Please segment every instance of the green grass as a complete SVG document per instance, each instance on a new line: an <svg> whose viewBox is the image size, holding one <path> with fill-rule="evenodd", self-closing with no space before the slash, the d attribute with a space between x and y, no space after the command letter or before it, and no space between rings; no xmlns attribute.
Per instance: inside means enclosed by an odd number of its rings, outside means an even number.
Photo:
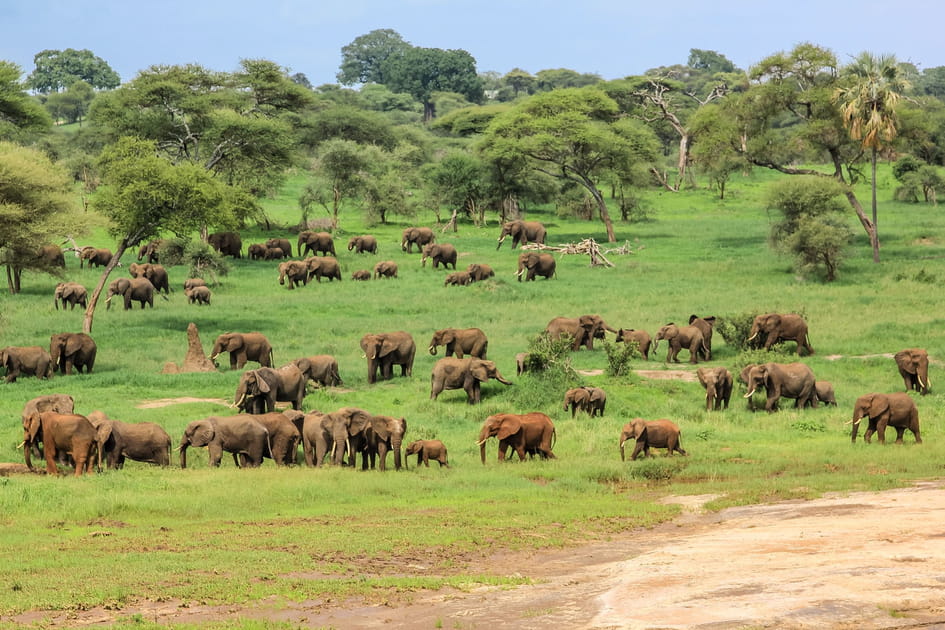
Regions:
<svg viewBox="0 0 945 630"><path fill-rule="evenodd" d="M240 373L162 375L163 364L184 360L187 322L196 322L206 350L220 332L258 330L270 337L277 365L310 354L335 354L346 387L309 393L304 407L326 411L349 405L408 419L407 439L436 438L447 443L451 467L385 473L326 468L236 470L227 457L219 470L207 469L204 451L192 452L186 471L129 463L124 470L86 478L0 477L0 615L29 610L65 610L101 606L118 608L137 599L179 598L187 602L236 603L356 596L377 600L425 589L520 583L517 566L498 566L484 575L474 560L495 550L567 546L671 519L679 508L656 502L669 494L719 494L710 508L903 485L917 479L943 476L944 455L941 363L933 364L933 394L918 400L924 445L850 445L848 421L855 397L870 391L898 391L903 386L891 359L867 356L920 345L935 359L945 356L939 286L945 277L942 209L882 201L879 220L883 264L872 264L866 236L859 232L837 282L827 285L796 277L789 261L768 250L764 188L775 176L758 173L732 183L724 203L705 191L646 194L653 221L616 225L618 241L629 240L636 253L610 256L615 269L589 268L585 257L559 257L557 279L519 284L513 274L518 251L494 249L499 227L461 224L458 233L437 236L458 246L461 265L486 261L498 271L496 279L467 287L443 287L444 270L421 269L419 255L401 253L398 241L406 220L387 226L364 226L356 211L344 210L337 246L345 280L289 291L277 284L276 262L236 261L206 309L187 305L181 289L185 269L170 269L174 293L150 310L98 310L93 334L100 348L94 374L0 385L0 461L21 462L19 413L26 400L43 393L71 393L81 413L101 409L118 420L159 422L176 442L190 420L234 411L210 401L140 409L141 402L165 398L231 399ZM566 384L515 376L514 358L552 317L599 313L611 326L655 329L693 314L724 316L754 311L804 312L817 355L802 360L835 386L840 407L750 414L737 388L729 411L706 413L699 383L601 375L581 379L608 392L604 418L571 417L560 406ZM434 330L445 327L481 327L489 337L489 356L515 385L485 384L480 406L468 406L463 391L448 391L429 401L429 373L436 359L424 351ZM0 295L0 345L47 345L50 333L81 329L82 313L52 308L53 277L27 274L21 296ZM482 467L475 437L484 418L493 412L547 412L557 424L556 460L497 465L492 441ZM633 417L671 418L681 426L689 457L621 463L616 443L621 425ZM419 346L413 376L369 386L358 341L364 333L406 329ZM550 244L604 237L602 226L538 210L528 216L546 222ZM286 225L298 220L296 178L281 196L266 202L269 216ZM398 280L354 283L350 273L390 258L401 266ZM347 236L373 232L380 241L378 257L347 253ZM608 360L601 345L594 351L572 353L576 370L604 370ZM741 359L716 333L713 364L734 367ZM67 276L92 288L100 275L69 260ZM664 370L665 344L646 362L633 360L633 369ZM289 232L244 231L244 245ZM100 230L81 243L115 247ZM432 224L432 214L416 218L416 224ZM695 370L681 363L666 369Z"/></svg>

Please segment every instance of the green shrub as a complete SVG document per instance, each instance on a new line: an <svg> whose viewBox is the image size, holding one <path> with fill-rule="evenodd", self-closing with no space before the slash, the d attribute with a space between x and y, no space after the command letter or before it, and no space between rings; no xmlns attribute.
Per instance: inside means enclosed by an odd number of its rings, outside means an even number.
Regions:
<svg viewBox="0 0 945 630"><path fill-rule="evenodd" d="M631 365L630 359L635 355L639 355L639 344L635 341L630 341L621 345L604 341L603 346L608 358L607 375L618 377L629 374Z"/></svg>
<svg viewBox="0 0 945 630"><path fill-rule="evenodd" d="M714 327L715 332L721 335L727 345L739 351L747 350L749 346L748 340L753 322L756 316L760 314L756 311L717 317Z"/></svg>

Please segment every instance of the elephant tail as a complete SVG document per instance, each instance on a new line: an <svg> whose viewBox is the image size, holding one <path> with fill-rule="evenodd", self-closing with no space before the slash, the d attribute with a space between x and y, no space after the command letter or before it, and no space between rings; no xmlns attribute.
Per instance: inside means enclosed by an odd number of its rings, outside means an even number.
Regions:
<svg viewBox="0 0 945 630"><path fill-rule="evenodd" d="M553 426L552 431L550 447L550 450L554 450L553 449L556 443L556 430Z"/></svg>

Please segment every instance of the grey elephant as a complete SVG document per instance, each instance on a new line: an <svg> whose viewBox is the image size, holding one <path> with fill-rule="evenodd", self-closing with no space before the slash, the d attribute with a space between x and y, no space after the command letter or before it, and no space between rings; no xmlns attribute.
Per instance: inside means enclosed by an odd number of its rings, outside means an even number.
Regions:
<svg viewBox="0 0 945 630"><path fill-rule="evenodd" d="M6 368L6 383L14 383L19 376L34 376L41 379L51 378L55 370L55 365L49 353L40 346L8 346L0 349L0 367Z"/></svg>
<svg viewBox="0 0 945 630"><path fill-rule="evenodd" d="M372 274L370 270L357 270L352 273L351 279L355 281L366 281L371 280Z"/></svg>
<svg viewBox="0 0 945 630"><path fill-rule="evenodd" d="M366 467L366 446L365 429L369 426L373 415L362 409L354 407L344 407L327 414L320 420L321 432L315 434L315 455L317 462L321 461L319 453L326 454L331 451L331 463L342 466L346 450L348 454L348 466L354 466L356 454L362 453L362 468ZM330 438L330 444L320 442Z"/></svg>
<svg viewBox="0 0 945 630"><path fill-rule="evenodd" d="M93 338L85 333L59 333L51 335L49 352L53 366L53 371L57 370L66 375L71 375L73 367L79 372L92 373L97 353L97 345Z"/></svg>
<svg viewBox="0 0 945 630"><path fill-rule="evenodd" d="M490 265L481 263L472 263L467 266L467 270L473 282L479 282L495 276L495 273L493 269Z"/></svg>
<svg viewBox="0 0 945 630"><path fill-rule="evenodd" d="M444 328L436 331L432 337L428 349L430 355L436 355L438 346L445 346L445 356L455 356L461 359L466 355L482 359L487 359L488 340L484 332L478 328L457 329L453 328Z"/></svg>
<svg viewBox="0 0 945 630"><path fill-rule="evenodd" d="M315 232L307 230L299 233L298 240L298 256L306 256L310 254L316 255L318 254L336 256L336 252L332 235L327 232Z"/></svg>
<svg viewBox="0 0 945 630"><path fill-rule="evenodd" d="M314 256L308 258L304 261L308 267L308 280L310 281L314 278L319 284L324 276L331 281L335 279L342 281L342 276L340 266L338 262L334 257L326 256L320 257Z"/></svg>
<svg viewBox="0 0 945 630"><path fill-rule="evenodd" d="M879 444L885 444L885 431L888 426L894 427L897 432L896 444L902 444L905 430L909 429L913 434L917 444L922 442L920 434L918 410L916 404L907 393L870 393L859 397L855 402L852 423L852 443L856 442L859 424L863 418L869 418L868 427L864 434L864 440L869 444L872 434L876 432Z"/></svg>
<svg viewBox="0 0 945 630"><path fill-rule="evenodd" d="M415 342L409 333L401 331L387 333L369 334L364 335L360 341L360 346L367 359L368 377L368 383L375 384L378 371L382 380L390 380L393 376L393 366L401 366L401 376L411 376L416 349Z"/></svg>
<svg viewBox="0 0 945 630"><path fill-rule="evenodd" d="M293 410L286 410L282 412L273 411L268 413L250 414L246 416L253 419L267 429L268 435L268 448L264 456L269 457L279 466L296 465L298 446L301 441L301 433L297 423L305 416L301 411Z"/></svg>
<svg viewBox="0 0 945 630"><path fill-rule="evenodd" d="M376 263L373 269L373 275L374 279L382 278L397 278L398 274L398 266L394 261L388 260L390 261L383 261Z"/></svg>
<svg viewBox="0 0 945 630"><path fill-rule="evenodd" d="M587 386L569 389L565 394L564 399L563 408L566 412L570 407L572 418L574 418L578 410L588 413L591 417L598 416L603 416L606 405L607 396L605 391L600 388Z"/></svg>
<svg viewBox="0 0 945 630"><path fill-rule="evenodd" d="M648 457L650 448L667 448L667 455L672 456L676 451L683 455L687 455L680 443L681 432L678 425L669 420L663 419L651 421L646 421L641 418L635 418L623 426L620 434L619 447L622 461L625 461L625 442L632 440L636 441L630 460L635 460L641 452Z"/></svg>
<svg viewBox="0 0 945 630"><path fill-rule="evenodd" d="M432 265L435 270L441 264L447 269L451 264L455 272L458 253L454 245L447 243L430 243L422 247L422 254L421 261L423 268L428 258L432 260Z"/></svg>
<svg viewBox="0 0 945 630"><path fill-rule="evenodd" d="M152 283L155 291L159 293L163 291L165 295L169 295L169 278L167 270L161 265L148 263L142 264L132 262L129 266L129 273L134 278L146 278Z"/></svg>
<svg viewBox="0 0 945 630"><path fill-rule="evenodd" d="M254 468L260 466L265 455L269 450L269 442L268 431L256 420L245 415L228 417L213 416L189 423L185 429L178 447L181 469L186 468L186 452L189 446L208 448L209 463L210 467L219 467L224 451L233 454L234 463L240 468Z"/></svg>
<svg viewBox="0 0 945 630"><path fill-rule="evenodd" d="M557 317L551 320L544 329L552 339L558 339L563 335L569 335L572 340L572 350L577 350L583 345L588 351L593 350L593 338L600 338L604 331L615 333L618 331L605 322L600 315L590 314L575 318Z"/></svg>
<svg viewBox="0 0 945 630"><path fill-rule="evenodd" d="M795 399L795 408L802 408L813 405L815 395L815 377L810 367L802 363L781 364L776 362L752 366L747 375L748 391L744 398L750 398L757 388L764 387L767 393L766 410L771 413L777 409L779 399L783 397Z"/></svg>
<svg viewBox="0 0 945 630"><path fill-rule="evenodd" d="M410 443L405 450L405 469L407 466L407 458L411 455L417 454L417 464L418 468L422 464L429 468L429 460L437 461L441 467L449 467L447 449L441 440L417 440Z"/></svg>
<svg viewBox="0 0 945 630"><path fill-rule="evenodd" d="M350 237L348 244L348 251L353 251L358 254L365 253L377 254L377 240L374 236L368 235L361 235L359 236Z"/></svg>
<svg viewBox="0 0 945 630"><path fill-rule="evenodd" d="M80 261L80 269L87 260L89 268L102 266L103 267L108 265L112 258L112 254L111 250L103 248L87 247L83 247L80 251L79 255Z"/></svg>
<svg viewBox="0 0 945 630"><path fill-rule="evenodd" d="M203 278L189 278L184 281L183 286L184 290L192 289L198 287L204 287L208 286L206 282Z"/></svg>
<svg viewBox="0 0 945 630"><path fill-rule="evenodd" d="M303 455L307 466L311 467L316 466L321 467L324 463L326 457L334 454L335 445L333 440L332 427L327 415L316 411L304 414L301 423L295 424L300 431L303 448ZM342 459L345 451L345 442L340 445Z"/></svg>
<svg viewBox="0 0 945 630"><path fill-rule="evenodd" d="M906 391L916 391L923 395L929 394L930 388L930 382L928 374L929 358L926 350L918 348L912 348L899 351L894 356L899 372L903 380Z"/></svg>
<svg viewBox="0 0 945 630"><path fill-rule="evenodd" d="M283 254L283 257L292 257L292 250L290 241L285 238L269 238L265 243L266 249L273 249L277 248L282 250Z"/></svg>
<svg viewBox="0 0 945 630"><path fill-rule="evenodd" d="M838 406L833 386L830 382L817 380L819 381L815 381L815 396L811 406L817 407L818 403L823 403L824 406Z"/></svg>
<svg viewBox="0 0 945 630"><path fill-rule="evenodd" d="M701 317L694 314L689 317L689 325L699 328L703 335L704 347L702 354L703 358L707 361L711 360L712 356L712 340L714 328L716 321L716 316L711 316Z"/></svg>
<svg viewBox="0 0 945 630"><path fill-rule="evenodd" d="M235 258L241 258L242 254L242 239L238 232L217 232L208 235L207 241L209 245L224 256L231 256Z"/></svg>
<svg viewBox="0 0 945 630"><path fill-rule="evenodd" d="M534 453L545 459L554 459L556 455L552 452L556 438L556 430L550 417L540 412L521 414L501 413L488 416L481 427L477 444L480 448L481 463L485 465L485 444L490 437L498 438L498 462L504 461L510 447L519 455L520 461L524 461L527 453Z"/></svg>
<svg viewBox="0 0 945 630"><path fill-rule="evenodd" d="M467 395L467 403L472 404L478 404L481 399L481 384L492 378L507 386L513 384L502 376L494 362L471 357L460 359L452 357L447 357L437 361L433 368L431 375L431 391L430 398L435 400L442 391L446 390L463 389Z"/></svg>
<svg viewBox="0 0 945 630"><path fill-rule="evenodd" d="M396 470L400 470L402 463L402 447L403 439L407 429L407 423L405 418L396 418L391 416L373 415L364 431L364 448L366 457L362 456L362 469L365 462L369 461L371 469L375 468L375 458L380 471L386 471L386 457L388 452L393 452L394 465Z"/></svg>
<svg viewBox="0 0 945 630"><path fill-rule="evenodd" d="M263 243L253 243L248 246L247 250L247 254L250 260L266 260L267 248Z"/></svg>
<svg viewBox="0 0 945 630"><path fill-rule="evenodd" d="M307 380L297 365L291 363L277 369L262 367L244 372L241 377L234 396L235 406L241 410L251 414L260 414L275 411L275 402L290 402L294 410L301 410Z"/></svg>
<svg viewBox="0 0 945 630"><path fill-rule="evenodd" d="M714 368L699 368L696 373L700 383L706 391L706 411L714 410L728 409L733 387L733 376L725 367L716 367Z"/></svg>
<svg viewBox="0 0 945 630"><path fill-rule="evenodd" d="M60 302L64 311L68 302L70 305L70 310L74 310L75 305L78 304L84 308L87 308L87 289L81 284L74 282L62 282L57 284L54 293L54 305L58 311Z"/></svg>
<svg viewBox="0 0 945 630"><path fill-rule="evenodd" d="M313 356L296 359L293 362L300 370L305 378L314 382L323 387L330 387L343 385L342 379L340 378L337 360L331 355L315 355Z"/></svg>
<svg viewBox="0 0 945 630"><path fill-rule="evenodd" d="M96 430L96 440L98 444L98 457L105 462L109 469L122 469L126 459L153 464L165 467L170 464L170 455L171 439L167 432L158 424L148 422L138 423L128 423L117 420L109 419L102 411L93 411L86 416Z"/></svg>
<svg viewBox="0 0 945 630"><path fill-rule="evenodd" d="M795 341L797 345L796 350L799 356L802 348L810 355L814 355L814 350L809 343L808 332L808 325L801 315L791 314L768 313L756 316L753 322L748 339L749 343L755 346L762 345L765 350L769 350L775 343L786 341Z"/></svg>
<svg viewBox="0 0 945 630"><path fill-rule="evenodd" d="M59 245L53 244L47 244L39 247L36 253L36 259L41 268L65 269L65 258L63 250Z"/></svg>
<svg viewBox="0 0 945 630"><path fill-rule="evenodd" d="M636 343L638 352L644 360L648 360L648 355L652 341L651 336L645 330L639 329L624 329L622 328L617 330L615 342L632 343Z"/></svg>
<svg viewBox="0 0 945 630"><path fill-rule="evenodd" d="M211 351L210 360L214 361L222 352L229 352L230 370L242 369L248 360L257 362L263 367L272 367L272 347L268 340L262 333L256 332L248 333L225 333L218 336Z"/></svg>
<svg viewBox="0 0 945 630"><path fill-rule="evenodd" d="M519 376L528 371L528 361L530 357L530 353L522 352L515 355L517 374Z"/></svg>
<svg viewBox="0 0 945 630"><path fill-rule="evenodd" d="M556 261L551 254L534 251L527 251L520 254L518 258L518 265L516 274L520 283L524 273L526 281L534 281L537 275L549 279L555 276L556 272Z"/></svg>
<svg viewBox="0 0 945 630"><path fill-rule="evenodd" d="M524 245L530 243L544 244L546 236L546 228L542 223L535 221L514 220L503 224L499 239L497 245L498 250L508 235L512 235L512 249L515 249L519 244Z"/></svg>
<svg viewBox="0 0 945 630"><path fill-rule="evenodd" d="M466 271L454 271L446 276L444 283L444 286L469 286L473 281L471 275Z"/></svg>
<svg viewBox="0 0 945 630"><path fill-rule="evenodd" d="M197 287L187 288L184 292L190 304L206 305L210 306L212 293L207 286L195 286Z"/></svg>
<svg viewBox="0 0 945 630"><path fill-rule="evenodd" d="M423 227L408 227L403 231L401 244L402 250L408 253L412 253L413 245L417 245L420 250L426 245L435 241L435 236L431 228Z"/></svg>
<svg viewBox="0 0 945 630"><path fill-rule="evenodd" d="M301 285L307 285L309 277L309 268L307 262L294 260L280 263L278 267L279 273L279 285L285 285L288 277L288 283L287 287L290 291Z"/></svg>
<svg viewBox="0 0 945 630"><path fill-rule="evenodd" d="M165 244L165 239L151 239L147 244L141 245L138 252L137 259L138 263L144 260L149 263L157 263L159 260L159 250Z"/></svg>
<svg viewBox="0 0 945 630"><path fill-rule="evenodd" d="M154 285L146 278L118 278L109 284L106 301L107 306L106 310L110 309L112 299L115 295L119 295L123 297L124 309L129 311L132 307L132 301L137 301L143 310L146 305L153 307Z"/></svg>
<svg viewBox="0 0 945 630"><path fill-rule="evenodd" d="M700 353L705 354L709 351L705 347L703 334L698 327L690 325L681 327L672 322L661 327L655 336L654 353L658 348L659 342L665 339L668 343L666 362L679 362L678 353L683 349L687 349L690 355L689 362L693 364L698 363Z"/></svg>

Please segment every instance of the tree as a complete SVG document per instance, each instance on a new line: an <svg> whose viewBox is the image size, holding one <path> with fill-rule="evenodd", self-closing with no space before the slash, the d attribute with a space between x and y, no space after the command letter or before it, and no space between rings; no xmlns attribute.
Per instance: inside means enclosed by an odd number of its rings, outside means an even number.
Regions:
<svg viewBox="0 0 945 630"><path fill-rule="evenodd" d="M514 68L502 77L502 82L511 87L513 91L513 98L517 98L520 95L526 95L534 93L537 85L537 79L529 73L519 68Z"/></svg>
<svg viewBox="0 0 945 630"><path fill-rule="evenodd" d="M384 63L390 58L401 55L412 46L402 38L400 34L391 29L377 29L355 38L352 42L341 49L342 59L340 70L336 76L341 85L350 85L358 83L374 83L383 84L387 83L383 68Z"/></svg>
<svg viewBox="0 0 945 630"><path fill-rule="evenodd" d="M564 68L546 69L538 71L535 76L537 91L549 91L557 89L581 87L593 85L602 81L602 79L598 74L584 73L579 73L573 70Z"/></svg>
<svg viewBox="0 0 945 630"><path fill-rule="evenodd" d="M711 74L720 73L728 73L736 71L736 66L722 54L715 51L692 48L686 64L693 69L705 71Z"/></svg>
<svg viewBox="0 0 945 630"><path fill-rule="evenodd" d="M333 105L315 113L302 121L301 142L307 146L314 148L331 139L342 139L364 144L374 144L389 149L396 145L396 139L390 122L380 113L346 105Z"/></svg>
<svg viewBox="0 0 945 630"><path fill-rule="evenodd" d="M328 210L332 218L333 227L337 227L340 208L344 200L355 196L361 187L371 162L368 149L353 141L342 139L331 139L321 145L312 168L320 181L307 185L299 201L304 215L312 205L317 203Z"/></svg>
<svg viewBox="0 0 945 630"><path fill-rule="evenodd" d="M724 200L726 185L732 174L748 168L748 164L743 157L732 145L730 139L738 133L731 127L732 121L723 115L719 106L710 105L697 110L689 120L690 131L697 140L692 144L691 155L694 165L710 179L719 192L719 198Z"/></svg>
<svg viewBox="0 0 945 630"><path fill-rule="evenodd" d="M60 91L67 88L77 81L84 81L95 89L114 89L120 85L120 77L105 61L87 49L77 50L70 48L61 51L49 49L41 51L34 56L35 68L26 81L30 87L43 94Z"/></svg>
<svg viewBox="0 0 945 630"><path fill-rule="evenodd" d="M835 93L835 100L840 104L843 123L852 139L858 140L863 148L870 150L871 164L872 216L873 231L871 238L874 262L879 262L879 247L877 217L877 188L876 173L877 157L880 149L895 138L897 129L896 107L902 91L909 87L899 75L899 65L895 57L890 55L876 56L864 51L855 58L854 62L844 68L844 74L850 83L838 87Z"/></svg>
<svg viewBox="0 0 945 630"><path fill-rule="evenodd" d="M467 151L453 150L427 169L425 179L431 182L434 188L434 195L444 203L469 215L478 226L482 223L485 209L484 202L487 195L486 170L480 159Z"/></svg>
<svg viewBox="0 0 945 630"><path fill-rule="evenodd" d="M47 97L44 107L57 122L63 119L69 123L81 122L88 111L90 104L94 98L95 94L90 85L83 81L76 81L64 91L51 94Z"/></svg>
<svg viewBox="0 0 945 630"><path fill-rule="evenodd" d="M482 103L483 95L482 81L476 72L475 60L467 51L412 47L395 56L388 57L382 65L383 81L392 91L407 93L424 104L424 121L428 122L436 115L433 97L435 92L455 92L462 95L471 102Z"/></svg>
<svg viewBox="0 0 945 630"><path fill-rule="evenodd" d="M42 132L48 130L52 124L50 117L40 104L26 93L23 85L20 81L21 69L17 65L10 62L0 60L0 140L19 139L28 134Z"/></svg>

